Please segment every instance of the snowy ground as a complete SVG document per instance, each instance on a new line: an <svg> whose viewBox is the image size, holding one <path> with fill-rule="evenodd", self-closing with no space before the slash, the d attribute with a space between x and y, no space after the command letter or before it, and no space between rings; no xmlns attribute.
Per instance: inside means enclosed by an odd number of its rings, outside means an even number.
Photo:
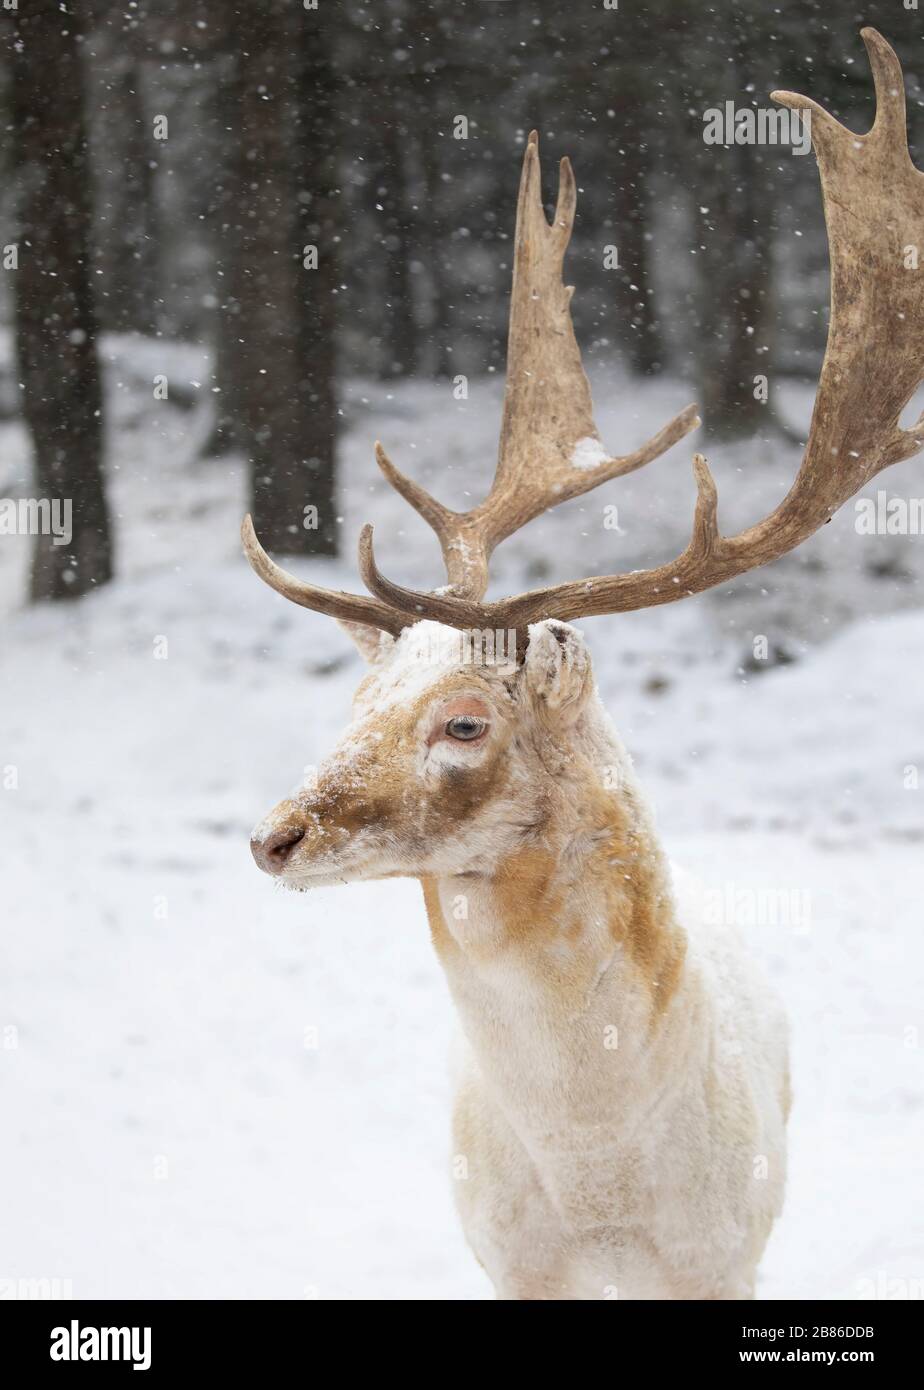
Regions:
<svg viewBox="0 0 924 1390"><path fill-rule="evenodd" d="M75 1295L477 1299L491 1295L456 1226L447 1167L449 1006L414 883L365 885L287 896L257 872L246 849L250 825L320 757L343 721L360 663L332 623L284 604L247 571L235 537L245 491L237 460L197 461L209 401L188 411L151 401L138 385L165 368L163 346L112 343L113 497L119 520L119 583L72 608L22 608L26 542L0 541L4 628L0 680L0 772L14 764L19 787L1 791L4 926L0 970L0 1278L69 1278ZM924 1291L924 1224L918 1174L924 1130L923 790L907 785L924 772L921 688L923 537L857 537L849 510L799 555L724 592L649 613L587 622L601 686L650 791L672 856L719 890L784 889L809 908L793 928L757 927L749 934L788 1002L794 1024L794 1106L788 1203L764 1262L760 1296L810 1298ZM456 506L485 490L495 449L499 382L474 383L465 404L440 385L394 392L356 384L345 403L344 560L303 568L326 583L356 587L352 548L361 521L375 520L381 564L394 577L425 586L439 581L436 548L422 524L379 483L370 445L379 434L396 460ZM496 590L659 561L683 545L693 507L688 446L542 521L498 553ZM757 517L783 495L798 459L773 440L713 453L725 530ZM600 376L595 382L604 436L627 450L690 399L677 382L642 388ZM0 496L26 487L24 441L17 424L0 425ZM912 460L881 482L897 496L921 494L924 464ZM172 352L169 371L189 382L204 380L205 364L187 349ZM804 427L810 399L798 391L784 401L789 420ZM761 634L783 662L754 662L753 639ZM604 507L618 503L620 532L604 529Z"/></svg>

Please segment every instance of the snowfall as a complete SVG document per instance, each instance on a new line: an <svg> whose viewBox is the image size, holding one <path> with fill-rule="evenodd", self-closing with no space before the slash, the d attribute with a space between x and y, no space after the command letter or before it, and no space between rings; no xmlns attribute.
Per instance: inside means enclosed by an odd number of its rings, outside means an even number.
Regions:
<svg viewBox="0 0 924 1390"><path fill-rule="evenodd" d="M488 1299L493 1291L466 1246L452 1208L448 1057L454 1021L446 987L430 947L419 885L409 880L286 894L256 870L247 845L251 826L325 755L346 720L361 661L336 625L275 596L246 567L237 536L247 491L241 458L202 459L210 422L209 365L198 349L113 337L105 345L111 435L108 468L117 539L118 582L74 605L25 605L28 538L0 540L0 794L3 924L0 975L0 1280L56 1279L77 1298ZM789 924L764 911L742 928L785 1000L792 1020L794 1093L787 1200L761 1266L759 1298L921 1297L924 1290L924 1213L920 1182L924 1126L924 722L921 717L924 536L861 536L852 503L802 551L719 592L647 612L586 621L600 687L653 801L670 856L728 899L786 894L801 907ZM376 473L371 444L379 436L397 463L453 506L470 505L487 491L496 452L501 382L487 376L456 401L450 384L350 383L343 402L341 560L291 563L303 576L356 590L355 539L364 520L375 522L380 565L399 581L430 588L441 581L436 541ZM684 546L693 510L693 438L639 472L548 514L498 551L492 593L663 561ZM710 451L726 532L760 518L785 494L800 452L768 428L767 438ZM693 398L680 380L638 385L598 362L592 376L603 440L626 453ZM32 495L28 443L19 423L0 422L0 497ZM864 496L917 497L924 489L924 461L914 459L882 476ZM806 430L812 393L792 384L775 403L794 431ZM182 403L153 400L152 377L165 371Z"/></svg>

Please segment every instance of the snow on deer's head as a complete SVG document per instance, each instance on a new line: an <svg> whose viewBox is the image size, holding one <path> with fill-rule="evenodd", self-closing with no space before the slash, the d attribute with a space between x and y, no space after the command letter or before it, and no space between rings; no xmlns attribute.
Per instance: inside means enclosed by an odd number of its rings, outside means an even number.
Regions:
<svg viewBox="0 0 924 1390"><path fill-rule="evenodd" d="M582 637L575 629L553 621L534 626L523 663L469 642L456 630L425 621L377 644L369 672L356 691L353 722L313 780L274 808L255 829L251 847L258 865L288 887L299 888L389 876L490 872L506 854L540 836L554 790L555 771L574 725L593 696L591 669Z"/></svg>

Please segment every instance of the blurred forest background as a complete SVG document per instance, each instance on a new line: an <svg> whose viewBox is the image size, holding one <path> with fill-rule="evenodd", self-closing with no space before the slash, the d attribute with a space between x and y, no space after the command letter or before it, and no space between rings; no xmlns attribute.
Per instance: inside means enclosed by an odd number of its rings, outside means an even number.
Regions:
<svg viewBox="0 0 924 1390"><path fill-rule="evenodd" d="M772 408L754 398L754 375L815 377L824 346L827 260L815 159L794 157L788 146L706 146L702 113L724 102L765 108L776 85L808 93L854 129L869 129L872 87L858 29L874 23L896 47L907 72L912 149L924 130L919 86L921 25L911 0L852 4L703 4L701 0L579 0L559 6L519 0L316 0L250 0L245 4L168 0L3 0L0 102L4 132L0 186L0 320L12 339L0 382L0 417L22 414L32 440L36 496L73 498L75 535L69 547L36 536L31 588L33 598L77 597L112 577L112 518L107 503L107 431L101 375L120 354L99 354L103 334L208 344L211 374L198 383L161 380L155 353L137 358L152 384L191 409L212 398L202 456L237 451L247 462L256 528L269 548L285 554L336 553L336 469L342 383L349 377L437 379L502 371L518 168L526 132L540 128L549 198L555 159L570 153L582 192L567 276L578 288L573 310L586 361L618 355L639 376L668 372L689 380L713 439L791 430ZM305 504L318 507L317 529L302 525ZM618 268L606 268L606 247L618 249Z"/></svg>

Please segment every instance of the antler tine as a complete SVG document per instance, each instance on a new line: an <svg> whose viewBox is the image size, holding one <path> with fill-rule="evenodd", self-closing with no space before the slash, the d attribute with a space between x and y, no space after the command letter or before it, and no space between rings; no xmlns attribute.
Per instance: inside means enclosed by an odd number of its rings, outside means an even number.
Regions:
<svg viewBox="0 0 924 1390"><path fill-rule="evenodd" d="M782 104L811 114L813 142L819 166L832 267L830 329L807 445L796 479L786 497L770 515L733 538L719 535L715 486L703 456L694 458L698 497L692 540L679 558L653 570L591 578L530 592L492 604L472 606L447 596L440 599L440 620L461 627L522 627L542 617L572 618L639 609L671 602L714 586L783 555L817 531L848 500L884 468L924 448L924 414L909 431L899 427L899 416L924 378L924 280L904 262L908 248L924 245L924 176L910 161L905 124L903 79L897 56L876 30L862 30L876 85L878 111L869 133L856 136L808 98L784 91L771 94ZM408 613L416 596L384 580L372 561L370 537L364 577L370 590Z"/></svg>
<svg viewBox="0 0 924 1390"><path fill-rule="evenodd" d="M376 460L385 478L433 529L440 543L450 591L462 597L467 596L482 597L487 587L489 553L473 513L457 513L439 503L418 484L401 473L388 457L380 443L375 443Z"/></svg>
<svg viewBox="0 0 924 1390"><path fill-rule="evenodd" d="M438 532L441 527L445 529L449 518L454 514L437 501L418 484L401 473L391 461L380 442L376 441L374 447L376 461L385 478L398 493Z"/></svg>
<svg viewBox="0 0 924 1390"><path fill-rule="evenodd" d="M432 619L458 628L481 627L483 614L499 606L495 604L485 604L444 592L426 593L407 589L386 579L379 570L375 561L373 545L373 527L367 524L363 527L359 541L359 566L362 579L367 588L393 609L404 614L406 620Z"/></svg>
<svg viewBox="0 0 924 1390"><path fill-rule="evenodd" d="M576 214L577 192L576 181L570 159L566 156L560 160L559 171L559 192L552 226L562 235L566 247L570 239ZM536 163L538 172L538 132L532 131L531 136L536 147L537 156Z"/></svg>
<svg viewBox="0 0 924 1390"><path fill-rule="evenodd" d="M400 612L366 596L325 589L298 579L277 565L264 550L256 535L251 516L247 514L242 522L241 537L245 554L254 571L270 587L292 602L340 620L377 628L397 636L409 623L409 619Z"/></svg>
<svg viewBox="0 0 924 1390"><path fill-rule="evenodd" d="M873 76L876 96L876 112L873 126L866 139L880 139L906 151L909 165L911 161L907 141L906 100L902 68L896 53L875 29L868 27L860 31L867 51Z"/></svg>

